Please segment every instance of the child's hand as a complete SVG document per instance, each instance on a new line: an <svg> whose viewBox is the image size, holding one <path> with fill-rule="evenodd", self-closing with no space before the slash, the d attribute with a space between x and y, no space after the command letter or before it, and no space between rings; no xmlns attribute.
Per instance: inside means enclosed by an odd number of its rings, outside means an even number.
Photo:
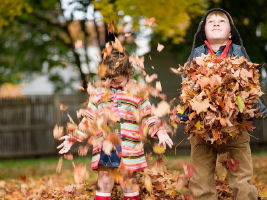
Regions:
<svg viewBox="0 0 267 200"><path fill-rule="evenodd" d="M166 149L166 144L168 144L169 148L172 148L173 144L173 143L171 139L167 133L167 131L165 130L159 130L157 133L158 138L159 140L159 144L161 144L165 147L163 148Z"/></svg>
<svg viewBox="0 0 267 200"><path fill-rule="evenodd" d="M68 152L75 142L70 136L66 135L62 137L58 140L64 140L64 142L60 144L57 148L58 149L62 148L59 152L59 154L63 154Z"/></svg>

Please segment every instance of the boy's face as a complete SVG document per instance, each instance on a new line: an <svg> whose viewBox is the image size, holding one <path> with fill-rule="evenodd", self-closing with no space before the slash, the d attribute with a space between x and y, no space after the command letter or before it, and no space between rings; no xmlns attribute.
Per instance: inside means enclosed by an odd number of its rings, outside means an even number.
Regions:
<svg viewBox="0 0 267 200"><path fill-rule="evenodd" d="M116 88L124 87L128 81L128 77L127 76L123 76L122 75L114 77L109 81L111 81L110 83L111 87Z"/></svg>
<svg viewBox="0 0 267 200"><path fill-rule="evenodd" d="M205 34L208 41L211 44L217 42L215 43L221 42L223 45L223 43L228 41L229 40L231 28L230 25L228 18L223 16L212 14L211 15L207 17L205 27Z"/></svg>

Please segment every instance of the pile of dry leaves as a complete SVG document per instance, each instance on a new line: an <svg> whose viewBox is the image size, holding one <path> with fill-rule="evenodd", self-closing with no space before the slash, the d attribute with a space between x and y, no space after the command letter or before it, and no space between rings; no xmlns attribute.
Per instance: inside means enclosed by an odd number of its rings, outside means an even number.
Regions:
<svg viewBox="0 0 267 200"><path fill-rule="evenodd" d="M223 59L216 55L203 55L194 59L189 66L188 62L183 66L179 66L178 70L175 69L171 70L182 75L183 71L187 76L183 77L182 88L180 99L185 106L178 105L175 109L174 107L172 119L179 121L176 115L177 112L182 112L189 105L189 119L186 123L186 132L191 134L200 135L204 140L212 143L216 142L217 144L226 143L228 139L236 136L254 128L248 119L258 117L262 114L255 114L256 108L253 107L259 97L263 94L260 87L259 76L260 78L259 71L255 68L259 65L249 62L246 58L242 57L238 58L234 57L227 57Z"/></svg>

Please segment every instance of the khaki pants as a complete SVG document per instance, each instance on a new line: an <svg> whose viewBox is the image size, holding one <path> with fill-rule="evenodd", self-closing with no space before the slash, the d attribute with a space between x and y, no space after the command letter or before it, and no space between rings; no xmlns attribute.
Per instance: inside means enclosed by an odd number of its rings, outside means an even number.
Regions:
<svg viewBox="0 0 267 200"><path fill-rule="evenodd" d="M219 145L212 144L208 144L202 141L199 136L195 136L190 139L191 147L191 161L194 168L194 173L190 180L189 184L189 188L197 200L217 200L218 198L215 185L215 181L214 177L217 157L217 153L221 153L228 152L230 157L239 161L239 169L235 171L228 170L227 175L227 179L230 185L233 190L234 196L236 200L257 200L258 194L257 190L255 186L250 184L249 182L252 177L253 173L252 159L251 155L250 144L250 137L248 133L241 135L225 144Z"/></svg>

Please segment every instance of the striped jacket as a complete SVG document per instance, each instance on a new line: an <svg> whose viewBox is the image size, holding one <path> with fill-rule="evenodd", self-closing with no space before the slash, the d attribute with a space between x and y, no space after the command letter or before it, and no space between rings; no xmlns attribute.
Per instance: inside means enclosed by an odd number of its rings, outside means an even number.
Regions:
<svg viewBox="0 0 267 200"><path fill-rule="evenodd" d="M88 138L88 134L80 129L78 128L85 123L88 123L90 128L90 121L96 117L96 112L101 112L101 109L107 106L112 106L116 111L120 118L121 146L122 151L121 154L121 162L126 170L134 171L143 169L147 167L147 163L145 158L144 149L140 140L140 135L144 129L148 130L148 134L152 137L157 138L156 134L159 129L160 124L159 119L151 114L151 106L150 102L146 99L139 98L135 96L127 94L125 91L113 89L110 90L110 95L108 100L103 100L104 94L105 96L107 90L103 88L99 88L93 98L88 104L86 115L80 123L77 130L72 133L70 136L80 142L84 141ZM101 146L93 144L93 154L91 164L92 169L97 169L100 158ZM141 118L141 125L136 123L135 119L134 114L137 110L142 113ZM99 131L97 135L101 137L101 132ZM113 106L116 105L116 108Z"/></svg>

